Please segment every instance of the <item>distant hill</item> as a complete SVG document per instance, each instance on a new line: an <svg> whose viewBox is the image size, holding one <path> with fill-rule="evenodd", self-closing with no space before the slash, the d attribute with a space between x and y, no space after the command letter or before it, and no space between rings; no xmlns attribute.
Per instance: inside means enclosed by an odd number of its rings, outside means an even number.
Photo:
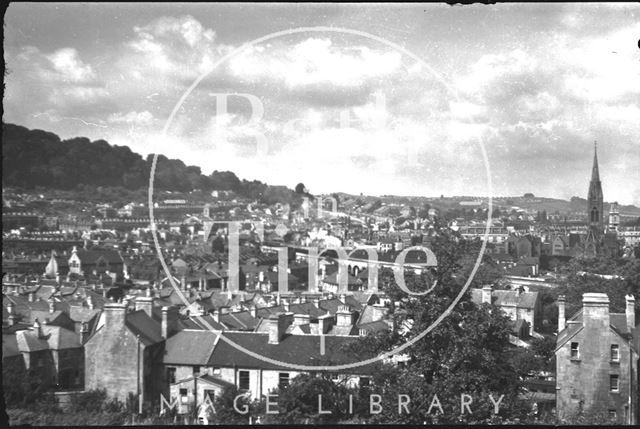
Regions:
<svg viewBox="0 0 640 429"><path fill-rule="evenodd" d="M152 154L145 159L126 146L111 145L103 140L91 141L85 137L78 137L62 141L56 134L41 130L31 130L18 125L3 123L2 147L3 165L2 181L4 187L20 187L26 189L41 187L52 189L72 190L80 186L110 187L137 190L147 187L152 161ZM291 203L301 198L294 191L283 186L271 186L258 181L241 180L231 171L215 171L209 175L203 175L199 166L186 166L182 161L159 155L155 174L154 187L159 190L167 191L188 192L194 189L206 191L221 190L232 190L239 196L271 204L276 202Z"/></svg>

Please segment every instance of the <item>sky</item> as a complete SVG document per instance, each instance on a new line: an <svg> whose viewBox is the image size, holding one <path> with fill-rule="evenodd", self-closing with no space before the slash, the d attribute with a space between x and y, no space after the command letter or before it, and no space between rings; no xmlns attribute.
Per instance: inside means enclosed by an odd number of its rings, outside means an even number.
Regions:
<svg viewBox="0 0 640 429"><path fill-rule="evenodd" d="M640 4L508 4L451 6L444 4L136 4L12 3L6 11L4 25L4 58L7 69L3 121L50 131L64 138L83 136L129 147L141 154L159 153L200 167L205 175L215 170L230 170L242 178L291 187L302 181L311 193L345 192L368 195L487 196L491 179L493 196L516 196L531 192L538 196L562 198L586 197L596 140L605 201L640 205Z"/></svg>

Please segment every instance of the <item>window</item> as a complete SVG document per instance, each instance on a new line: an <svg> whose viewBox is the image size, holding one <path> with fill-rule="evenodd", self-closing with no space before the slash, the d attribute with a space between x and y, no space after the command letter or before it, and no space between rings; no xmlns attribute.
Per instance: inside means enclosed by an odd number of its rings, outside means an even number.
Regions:
<svg viewBox="0 0 640 429"><path fill-rule="evenodd" d="M169 384L172 384L176 382L176 368L174 367L168 367L167 370L167 379Z"/></svg>
<svg viewBox="0 0 640 429"><path fill-rule="evenodd" d="M617 411L614 409L609 409L608 411L608 415L610 420L617 420Z"/></svg>
<svg viewBox="0 0 640 429"><path fill-rule="evenodd" d="M611 347L611 361L615 362L619 362L620 357L619 354L619 346L616 344L612 344Z"/></svg>
<svg viewBox="0 0 640 429"><path fill-rule="evenodd" d="M617 375L612 375L614 374L610 375L610 391L613 392L619 392L619 376Z"/></svg>
<svg viewBox="0 0 640 429"><path fill-rule="evenodd" d="M571 359L578 359L579 357L579 344L576 342L572 342L571 345L571 356L570 354Z"/></svg>
<svg viewBox="0 0 640 429"><path fill-rule="evenodd" d="M331 380L336 381L338 381L340 377L338 376L340 375L334 372L332 372L330 376Z"/></svg>
<svg viewBox="0 0 640 429"><path fill-rule="evenodd" d="M187 391L187 389L185 388L181 388L180 390L179 388L179 393L180 399L183 404L188 402Z"/></svg>
<svg viewBox="0 0 640 429"><path fill-rule="evenodd" d="M241 371L243 370L239 371L239 384L238 386L239 390L249 390L250 386L250 375L249 371Z"/></svg>
<svg viewBox="0 0 640 429"><path fill-rule="evenodd" d="M279 387L284 387L289 385L289 373L279 373Z"/></svg>
<svg viewBox="0 0 640 429"><path fill-rule="evenodd" d="M193 366L193 371L194 375L196 375L200 374L200 366Z"/></svg>

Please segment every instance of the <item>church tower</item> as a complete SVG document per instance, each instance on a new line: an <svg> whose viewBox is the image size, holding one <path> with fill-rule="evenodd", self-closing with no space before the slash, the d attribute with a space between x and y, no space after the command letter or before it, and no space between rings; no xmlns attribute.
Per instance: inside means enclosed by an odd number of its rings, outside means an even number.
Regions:
<svg viewBox="0 0 640 429"><path fill-rule="evenodd" d="M599 173L597 154L597 143L594 143L594 155L591 179L588 192L588 203L587 210L590 228L600 233L602 233L604 229L603 218L603 195Z"/></svg>

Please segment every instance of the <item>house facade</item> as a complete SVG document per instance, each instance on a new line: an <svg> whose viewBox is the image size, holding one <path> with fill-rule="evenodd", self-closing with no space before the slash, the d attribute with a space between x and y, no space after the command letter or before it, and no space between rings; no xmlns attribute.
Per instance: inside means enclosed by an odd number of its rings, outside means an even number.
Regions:
<svg viewBox="0 0 640 429"><path fill-rule="evenodd" d="M584 293L582 310L565 322L564 296L559 301L559 315L557 343L555 352L557 369L556 402L557 413L560 418L569 418L580 410L605 416L619 424L638 424L638 328L635 322L635 302L632 296L627 296L625 313L610 313L609 308L609 300L607 294L597 293Z"/></svg>

